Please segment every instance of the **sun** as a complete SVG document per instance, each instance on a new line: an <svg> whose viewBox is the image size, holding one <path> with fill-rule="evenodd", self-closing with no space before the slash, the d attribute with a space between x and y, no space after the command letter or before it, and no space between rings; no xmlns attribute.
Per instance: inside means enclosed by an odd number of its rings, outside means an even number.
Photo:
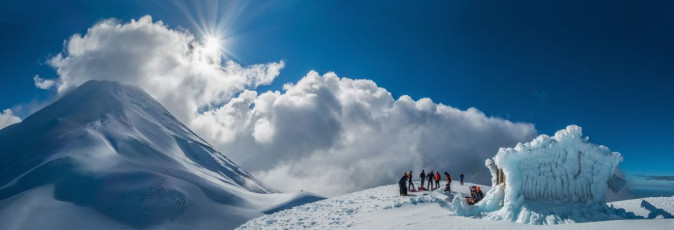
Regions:
<svg viewBox="0 0 674 230"><path fill-rule="evenodd" d="M232 49L237 45L237 35L234 28L238 25L237 21L244 19L240 18L248 14L242 14L248 4L246 1L180 1L172 0L167 2L173 5L176 11L172 12L188 21L190 25L186 27L194 36L195 46L198 52L210 58L221 59L237 58Z"/></svg>
<svg viewBox="0 0 674 230"><path fill-rule="evenodd" d="M221 43L222 43L221 39L217 38L216 36L208 35L204 37L204 48L207 52L216 53L221 51L222 50Z"/></svg>

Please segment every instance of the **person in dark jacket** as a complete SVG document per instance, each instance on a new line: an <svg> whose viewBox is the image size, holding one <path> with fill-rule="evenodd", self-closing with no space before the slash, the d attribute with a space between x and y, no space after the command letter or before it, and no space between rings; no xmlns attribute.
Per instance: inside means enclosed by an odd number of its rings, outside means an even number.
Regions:
<svg viewBox="0 0 674 230"><path fill-rule="evenodd" d="M413 172L414 171L410 170L408 176L408 191L412 191L416 188L415 187L413 183Z"/></svg>
<svg viewBox="0 0 674 230"><path fill-rule="evenodd" d="M463 172L461 172L460 177L460 184L463 185L464 183L464 176Z"/></svg>
<svg viewBox="0 0 674 230"><path fill-rule="evenodd" d="M427 188L429 191L432 190L433 186L433 183L434 173L432 169L428 175L427 174L427 179L428 183Z"/></svg>
<svg viewBox="0 0 674 230"><path fill-rule="evenodd" d="M407 195L407 190L406 181L408 180L408 176L406 172L405 172L403 176L400 178L399 182L400 196Z"/></svg>
<svg viewBox="0 0 674 230"><path fill-rule="evenodd" d="M426 177L425 170L422 170L421 174L419 176L421 179L420 187L423 187Z"/></svg>

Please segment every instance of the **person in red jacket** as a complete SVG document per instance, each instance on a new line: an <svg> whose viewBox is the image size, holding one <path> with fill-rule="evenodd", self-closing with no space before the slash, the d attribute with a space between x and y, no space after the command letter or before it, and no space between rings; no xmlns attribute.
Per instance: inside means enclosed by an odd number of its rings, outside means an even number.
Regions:
<svg viewBox="0 0 674 230"><path fill-rule="evenodd" d="M436 172L435 179L435 189L438 189L440 184L441 177L439 173L440 172Z"/></svg>
<svg viewBox="0 0 674 230"><path fill-rule="evenodd" d="M451 190L451 184L452 180L450 174L448 172L444 172L444 175L445 173L447 183L444 191L446 192L450 192Z"/></svg>

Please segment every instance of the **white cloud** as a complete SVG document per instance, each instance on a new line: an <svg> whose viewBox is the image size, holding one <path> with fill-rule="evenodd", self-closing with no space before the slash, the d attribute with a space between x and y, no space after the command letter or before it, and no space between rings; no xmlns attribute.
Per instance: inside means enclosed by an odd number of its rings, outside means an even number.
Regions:
<svg viewBox="0 0 674 230"><path fill-rule="evenodd" d="M58 72L59 80L47 80L36 77L36 86L41 87L58 81L58 92L62 93L89 80L112 80L128 84L138 85L158 100L182 121L189 121L196 115L198 110L202 110L225 103L239 91L270 83L279 73L284 66L284 62L278 62L254 65L245 67L232 61L222 61L220 52L210 50L187 31L169 28L160 21L153 22L151 16L145 16L139 19L124 23L112 19L103 21L88 29L85 35L75 34L67 41L64 52L50 59L49 64Z"/></svg>
<svg viewBox="0 0 674 230"><path fill-rule="evenodd" d="M468 178L474 177L484 182L488 181L489 173L483 165L484 159L494 155L500 147L532 139L536 133L533 124L515 123L502 119L488 117L477 109L461 110L423 98L416 101L406 95L395 100L388 91L377 86L373 81L342 78L331 72L322 76L312 71L298 82L285 84L282 91L258 93L256 87L272 82L284 66L284 62L261 64L245 67L231 61L222 63L219 56L205 50L188 31L170 29L146 16L128 23L107 20L95 25L84 35L75 34L66 44L66 51L51 59L50 64L57 70L59 78L54 80L60 94L90 79L117 81L138 85L159 101L172 113L194 131L264 182L285 191L305 189L328 196L395 182L404 170L437 169L455 174L464 171ZM35 83L42 82L46 81L38 77Z"/></svg>
<svg viewBox="0 0 674 230"><path fill-rule="evenodd" d="M236 162L251 171L265 183L286 191L304 189L327 195L334 195L383 184L394 183L404 170L414 169L417 175L422 168L448 171L456 176L462 171L471 179L488 182L489 172L483 165L484 159L494 155L501 146L509 146L532 138L537 134L532 124L516 123L497 118L491 118L473 107L464 111L423 98L416 101L406 95L395 100L388 91L377 86L373 81L341 78L331 72L322 76L312 71L295 84L286 84L283 92L266 92L259 95L252 91L246 91L222 107L199 116L192 126L219 148L227 151Z"/></svg>
<svg viewBox="0 0 674 230"><path fill-rule="evenodd" d="M2 129L10 125L21 122L21 119L18 117L13 115L13 111L10 109L5 109L4 111L0 112L0 129Z"/></svg>
<svg viewBox="0 0 674 230"><path fill-rule="evenodd" d="M56 81L52 79L44 79L40 77L38 76L40 75L35 75L33 78L35 86L38 88L43 89L48 89L53 87L56 86Z"/></svg>

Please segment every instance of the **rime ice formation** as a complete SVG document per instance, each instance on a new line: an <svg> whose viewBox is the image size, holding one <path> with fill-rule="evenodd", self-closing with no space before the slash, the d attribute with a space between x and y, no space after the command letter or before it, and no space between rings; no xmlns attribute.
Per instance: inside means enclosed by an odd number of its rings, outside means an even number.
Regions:
<svg viewBox="0 0 674 230"><path fill-rule="evenodd" d="M590 143L587 137L583 137L581 127L571 125L551 136L542 135L527 143L521 143L512 148L501 148L493 159L488 159L484 162L495 179L498 168L502 170L505 175L505 184L496 185L496 180L492 178L493 188L480 203L472 207L466 206L461 199L455 199L456 211L462 215L485 215L489 219L504 219L522 223L541 224L576 222L583 222L589 220L622 218L628 216L623 212L608 208L605 200L608 187L607 183L615 173L617 165L622 161L622 157L619 153L610 151L607 147Z"/></svg>
<svg viewBox="0 0 674 230"><path fill-rule="evenodd" d="M543 135L538 137L531 142L523 144L519 144L513 148L502 148L494 158L497 166L503 170L506 176L506 192L505 203L522 198L526 200L555 200L569 202L585 202L604 203L608 180L610 179L622 157L619 153L610 151L607 147L593 144L582 138L582 131L580 127L573 125L559 131L552 137Z"/></svg>

